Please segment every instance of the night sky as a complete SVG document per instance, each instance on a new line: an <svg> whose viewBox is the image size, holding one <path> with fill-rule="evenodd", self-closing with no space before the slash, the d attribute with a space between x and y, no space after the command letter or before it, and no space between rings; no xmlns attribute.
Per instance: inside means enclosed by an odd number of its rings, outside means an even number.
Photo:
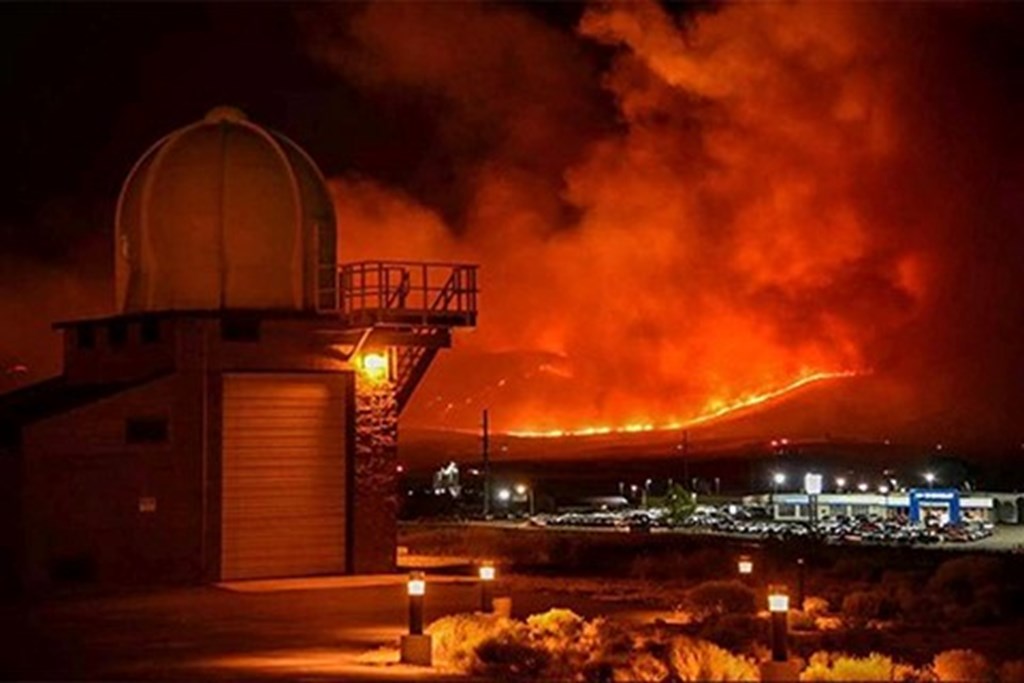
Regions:
<svg viewBox="0 0 1024 683"><path fill-rule="evenodd" d="M862 370L895 382L894 394L917 415L952 416L957 429L1018 437L1023 392L1021 266L1024 262L1023 7L1015 3L719 6L633 4L617 7L563 3L207 4L4 4L0 24L5 149L0 210L1 363L26 362L34 379L56 372L56 342L47 327L55 319L102 313L107 310L114 203L127 170L154 140L220 104L237 105L258 122L284 132L306 148L336 185L343 245L365 243L369 216L385 216L378 241L396 243L389 226L444 233L411 257L451 251L484 264L490 307L466 354L440 367L420 406L464 403L475 416L481 392L507 405L508 427L524 427L551 396L577 424L692 415L712 399L784 383L806 370ZM453 375L485 376L472 358L513 351L558 362L511 361L484 386L441 387ZM638 342L658 358L634 361L617 350Z"/></svg>

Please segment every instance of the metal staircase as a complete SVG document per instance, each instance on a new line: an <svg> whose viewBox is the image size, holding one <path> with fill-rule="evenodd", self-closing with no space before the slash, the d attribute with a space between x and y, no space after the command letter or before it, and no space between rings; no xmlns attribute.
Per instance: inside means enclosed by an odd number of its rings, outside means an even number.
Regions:
<svg viewBox="0 0 1024 683"><path fill-rule="evenodd" d="M371 339L368 343L393 349L392 379L395 385L395 399L400 413L440 349L450 346L452 328L476 326L478 266L466 264L386 261L364 261L340 265L334 274L321 273L321 313L339 317L348 329L366 329Z"/></svg>

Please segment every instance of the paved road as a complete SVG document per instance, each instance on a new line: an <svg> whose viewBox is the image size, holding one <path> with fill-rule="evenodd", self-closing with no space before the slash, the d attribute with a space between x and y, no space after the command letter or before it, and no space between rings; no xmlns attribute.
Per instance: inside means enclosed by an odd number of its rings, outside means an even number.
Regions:
<svg viewBox="0 0 1024 683"><path fill-rule="evenodd" d="M406 624L407 610L404 581L386 585L258 592L237 592L214 587L184 588L100 597L53 598L29 605L0 607L4 626L0 646L0 678L43 680L164 680L323 679L343 680L420 679L435 674L391 663L394 656L386 652L379 663L366 663L366 653L382 646L395 646ZM480 600L477 585L463 581L429 584L426 612L427 622L444 614L473 610ZM581 597L526 592L513 595L517 615L542 611L558 604L588 615L607 612L610 606Z"/></svg>

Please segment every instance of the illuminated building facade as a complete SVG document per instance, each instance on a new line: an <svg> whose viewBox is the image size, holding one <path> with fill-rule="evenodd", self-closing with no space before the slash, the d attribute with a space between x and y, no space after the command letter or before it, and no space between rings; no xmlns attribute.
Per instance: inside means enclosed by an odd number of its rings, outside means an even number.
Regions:
<svg viewBox="0 0 1024 683"><path fill-rule="evenodd" d="M224 107L156 142L131 170L118 202L115 239L116 315L56 324L64 337L64 374L0 398L0 423L10 507L4 535L6 574L21 584L35 585L65 579L123 582L204 581L389 571L394 568L397 501L396 419L438 351L451 345L453 328L475 325L477 300L476 266L456 264L375 262L340 264L333 206L322 175L307 154L286 137L250 122L240 110Z"/></svg>

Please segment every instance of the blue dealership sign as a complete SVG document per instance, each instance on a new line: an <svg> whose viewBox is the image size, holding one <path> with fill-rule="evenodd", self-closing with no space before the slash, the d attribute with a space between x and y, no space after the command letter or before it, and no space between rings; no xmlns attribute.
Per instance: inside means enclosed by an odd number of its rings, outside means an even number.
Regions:
<svg viewBox="0 0 1024 683"><path fill-rule="evenodd" d="M921 521L921 510L922 504L942 504L948 506L950 523L959 523L961 519L960 494L957 489L909 489L909 513L910 521L916 523Z"/></svg>

